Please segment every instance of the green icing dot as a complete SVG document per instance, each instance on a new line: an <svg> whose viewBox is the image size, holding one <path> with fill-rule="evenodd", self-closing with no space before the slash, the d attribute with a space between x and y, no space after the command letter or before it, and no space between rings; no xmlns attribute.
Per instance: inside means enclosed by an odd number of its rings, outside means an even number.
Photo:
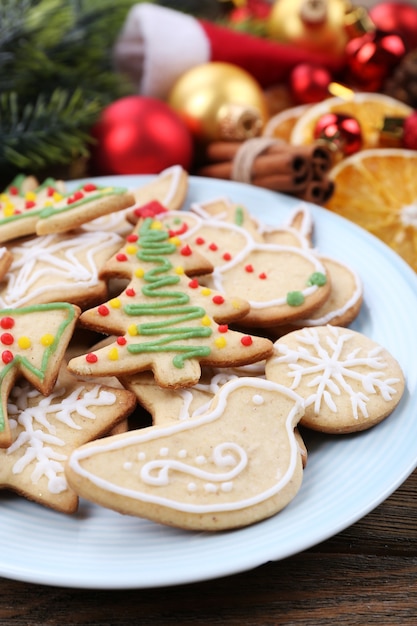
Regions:
<svg viewBox="0 0 417 626"><path fill-rule="evenodd" d="M307 282L309 286L315 285L319 286L323 286L327 283L327 279L326 275L321 272L313 272L315 273L311 274Z"/></svg>
<svg viewBox="0 0 417 626"><path fill-rule="evenodd" d="M299 306L303 304L305 299L303 293L300 291L293 291L287 293L287 304L290 306Z"/></svg>
<svg viewBox="0 0 417 626"><path fill-rule="evenodd" d="M243 226L244 220L244 215L242 207L237 206L235 210L235 224L238 226Z"/></svg>

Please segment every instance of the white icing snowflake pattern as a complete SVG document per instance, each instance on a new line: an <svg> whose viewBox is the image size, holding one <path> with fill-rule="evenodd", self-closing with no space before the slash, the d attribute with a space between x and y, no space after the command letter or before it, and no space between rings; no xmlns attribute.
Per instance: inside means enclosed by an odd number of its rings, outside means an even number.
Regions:
<svg viewBox="0 0 417 626"><path fill-rule="evenodd" d="M31 463L35 464L31 477L32 483L37 484L42 477L46 477L48 481L48 490L55 495L67 489L67 485L64 473L64 466L67 456L60 451L67 443L62 438L57 436L57 430L52 421L59 422L71 430L80 430L81 426L75 422L78 416L94 420L97 415L88 408L92 406L112 405L115 401L115 395L97 385L86 391L84 386L80 385L67 396L65 388L61 387L48 397L44 397L26 383L19 386L15 386L9 399L8 408L12 432L17 434L11 446L6 451L6 455L11 455L18 451L22 453L13 466L12 470L14 474L19 474L28 467ZM32 407L31 403L39 397L39 401Z"/></svg>
<svg viewBox="0 0 417 626"><path fill-rule="evenodd" d="M320 338L317 329L304 328L296 337L301 344L295 349L290 349L287 345L283 344L276 346L281 355L274 360L278 363L287 363L290 370L289 375L293 378L292 389L297 389L304 377L316 374L309 382L308 386L316 390L305 399L305 407L314 405L314 413L318 414L323 403L332 411L336 412L337 408L333 396L340 396L343 391L348 395L354 418L369 417L368 413L367 404L370 395L379 393L384 400L390 401L397 390L394 385L399 382L398 378L384 378L384 371L388 364L381 355L383 348L376 344L364 354L363 348L355 348L345 356L342 354L347 343L355 337L352 333L344 332L337 328L329 326L329 333L326 337L326 345L320 342ZM353 381L360 384L362 389L355 390L352 386Z"/></svg>

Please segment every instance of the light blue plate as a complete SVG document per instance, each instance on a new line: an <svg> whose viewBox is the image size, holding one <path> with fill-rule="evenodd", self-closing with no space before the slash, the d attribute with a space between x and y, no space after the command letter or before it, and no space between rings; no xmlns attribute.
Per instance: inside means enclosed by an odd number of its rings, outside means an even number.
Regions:
<svg viewBox="0 0 417 626"><path fill-rule="evenodd" d="M310 205L315 224L315 242L319 251L347 263L358 272L364 283L365 298L362 310L353 327L385 346L398 360L406 376L407 388L401 403L390 417L373 429L354 436L330 437L315 435L309 442L309 457L302 488L291 504L275 517L242 530L212 534L183 532L140 519L125 517L82 501L78 514L72 517L61 515L6 492L0 494L0 532L3 539L0 554L0 575L23 581L81 588L144 588L193 582L227 575L250 569L272 560L278 560L298 553L332 536L363 517L396 490L417 465L417 362L417 276L403 261L382 243L351 223L318 207ZM190 202L226 197L246 205L256 217L270 224L281 224L297 201L289 197L247 185L201 178L191 178L186 207ZM150 180L149 176L100 178L98 182L136 187Z"/></svg>

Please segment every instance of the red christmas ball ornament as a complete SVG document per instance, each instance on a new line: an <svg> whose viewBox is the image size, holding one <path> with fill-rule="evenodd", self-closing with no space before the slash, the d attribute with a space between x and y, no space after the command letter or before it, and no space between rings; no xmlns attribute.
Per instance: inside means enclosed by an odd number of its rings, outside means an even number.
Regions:
<svg viewBox="0 0 417 626"><path fill-rule="evenodd" d="M97 143L92 151L92 167L96 175L152 174L159 173L166 168L178 164L188 171L191 166L194 148L191 135L185 124L175 111L163 101L153 98L133 95L122 98L107 106L91 132Z"/></svg>
<svg viewBox="0 0 417 626"><path fill-rule="evenodd" d="M360 150L362 146L362 132L359 122L353 117L347 114L335 113L327 113L320 117L316 124L314 131L314 138L317 140L323 140L331 144L345 156L348 156Z"/></svg>
<svg viewBox="0 0 417 626"><path fill-rule="evenodd" d="M392 70L401 60L408 50L401 36L395 33L387 32L379 30L375 30L362 36L351 39L346 46L347 68L349 82L362 90L372 92L376 92L380 90L386 77L390 74Z"/></svg>
<svg viewBox="0 0 417 626"><path fill-rule="evenodd" d="M379 2L369 10L369 16L376 28L386 32L394 32L400 35L406 43L410 50L417 47L417 5L405 2Z"/></svg>
<svg viewBox="0 0 417 626"><path fill-rule="evenodd" d="M403 125L402 144L404 148L412 150L417 150L417 110L410 115L404 119Z"/></svg>
<svg viewBox="0 0 417 626"><path fill-rule="evenodd" d="M300 63L292 71L289 78L289 82L290 90L296 104L306 104L319 102L329 96L328 88L332 78L330 73L326 68L308 63Z"/></svg>

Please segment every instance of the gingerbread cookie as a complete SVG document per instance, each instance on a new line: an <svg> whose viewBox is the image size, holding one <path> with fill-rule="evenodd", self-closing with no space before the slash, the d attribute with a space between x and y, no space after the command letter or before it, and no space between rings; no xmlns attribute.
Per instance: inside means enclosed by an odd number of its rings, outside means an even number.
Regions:
<svg viewBox="0 0 417 626"><path fill-rule="evenodd" d="M10 393L8 404L9 423L12 440L9 448L0 450L0 488L10 489L29 499L64 513L72 513L77 509L78 497L67 485L64 472L64 465L70 453L80 445L109 433L119 421L124 419L132 411L136 404L135 396L129 391L114 388L92 382L87 383L76 379L66 371L66 367L62 366L56 383L50 394L45 397L25 380L14 386Z"/></svg>
<svg viewBox="0 0 417 626"><path fill-rule="evenodd" d="M34 190L23 192L21 187L12 184L1 196L0 215L0 241L4 242L32 234L42 235L71 230L100 216L127 208L133 205L135 201L133 195L127 193L125 189L116 187L100 187L94 183L84 183L77 189L69 193L62 191L58 183L52 179L47 179Z"/></svg>
<svg viewBox="0 0 417 626"><path fill-rule="evenodd" d="M122 513L148 518L156 522L191 530L214 531L246 526L276 514L295 497L301 485L303 473L301 457L293 431L303 413L303 403L298 395L282 386L258 378L240 378L228 382L221 388L207 412L192 419L175 422L166 426L154 426L101 440L82 446L72 453L66 467L67 480L74 491L83 497Z"/></svg>
<svg viewBox="0 0 417 626"><path fill-rule="evenodd" d="M370 428L391 414L400 401L405 387L404 376L398 363L386 349L361 333L341 327L328 325L294 331L277 340L274 345L274 355L266 361L266 378L284 385L300 394L305 399L305 414L299 423L311 429L334 434L349 433Z"/></svg>
<svg viewBox="0 0 417 626"><path fill-rule="evenodd" d="M247 230L230 223L212 219L205 220L184 212L168 212L160 218L168 229L184 242L193 242L214 266L213 272L202 281L208 287L216 290L228 297L244 294L250 305L250 312L239 322L246 327L271 327L307 316L324 303L330 294L331 285L326 269L318 257L312 250L299 247L256 242Z"/></svg>
<svg viewBox="0 0 417 626"><path fill-rule="evenodd" d="M8 252L13 260L5 277L0 283L0 307L4 308L26 306L33 303L44 303L58 301L66 301L84 308L107 298L107 286L105 281L99 277L99 271L106 260L119 249L123 239L117 234L110 232L88 232L81 229L68 234L55 234L22 239L9 245L12 252Z"/></svg>
<svg viewBox="0 0 417 626"><path fill-rule="evenodd" d="M117 298L83 313L79 321L84 327L118 337L113 344L71 360L68 365L71 371L82 376L112 375L121 376L152 369L159 385L165 387L191 386L200 379L200 364L225 367L250 363L261 360L271 353L272 344L268 339L246 335L229 329L228 324L244 316L249 307L246 301L236 297L227 299L211 290L200 286L197 279L191 279L184 273L193 269L201 272L201 263L207 262L187 245L183 246L177 237L172 235L159 221L148 218L139 224L123 249L108 262L104 271L108 275L130 278L129 285Z"/></svg>
<svg viewBox="0 0 417 626"><path fill-rule="evenodd" d="M12 388L18 377L24 377L41 393L48 395L54 386L65 351L70 339L80 312L79 308L69 304L60 302L15 309L2 309L0 313L0 383L1 397L0 420L0 447L8 447L12 441L7 412L7 399Z"/></svg>

